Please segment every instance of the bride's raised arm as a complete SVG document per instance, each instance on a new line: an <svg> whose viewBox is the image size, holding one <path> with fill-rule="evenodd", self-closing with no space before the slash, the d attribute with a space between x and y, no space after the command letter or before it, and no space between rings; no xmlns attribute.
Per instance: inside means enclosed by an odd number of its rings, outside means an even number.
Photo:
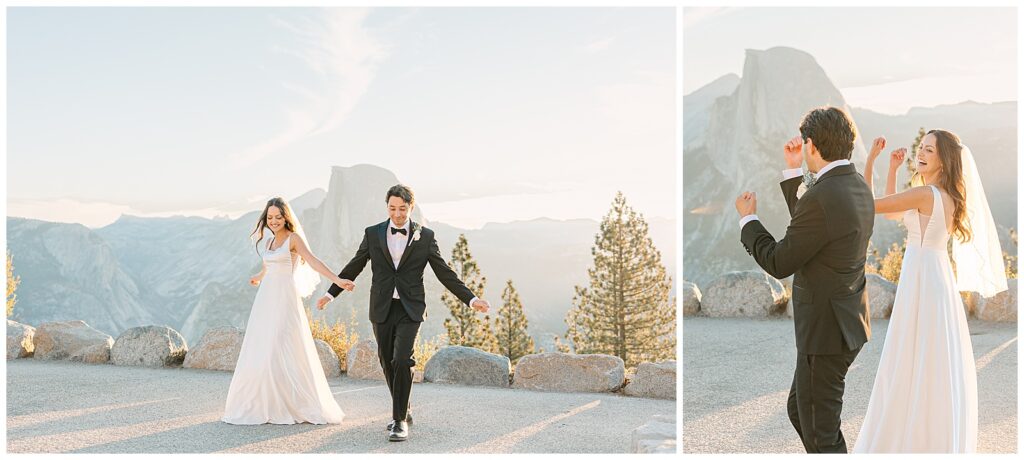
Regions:
<svg viewBox="0 0 1024 460"><path fill-rule="evenodd" d="M864 176L866 182L874 197L873 180L873 168L874 162L886 145L886 141L884 137L879 137L873 140L872 147L866 161Z"/></svg>
<svg viewBox="0 0 1024 460"><path fill-rule="evenodd" d="M313 255L300 235L293 233L290 242L291 248L316 271L343 289L350 291L354 290L355 284L350 280L344 280L340 278L321 261Z"/></svg>
<svg viewBox="0 0 1024 460"><path fill-rule="evenodd" d="M875 198L875 214L886 214L887 217L894 216L898 216L903 212L913 209L923 212L931 208L933 196L929 186L917 186L896 194L892 194L881 198Z"/></svg>
<svg viewBox="0 0 1024 460"><path fill-rule="evenodd" d="M902 166L907 152L907 148L900 148L891 152L886 181L885 194L880 198L875 198L875 214L884 214L886 218L893 220L901 219L901 213L911 209L930 210L931 191L925 187L915 187L900 193L895 193L898 169ZM877 138L866 164L865 173L865 179L869 186L872 186L872 174L873 164L880 150ZM880 144L884 147L884 138Z"/></svg>

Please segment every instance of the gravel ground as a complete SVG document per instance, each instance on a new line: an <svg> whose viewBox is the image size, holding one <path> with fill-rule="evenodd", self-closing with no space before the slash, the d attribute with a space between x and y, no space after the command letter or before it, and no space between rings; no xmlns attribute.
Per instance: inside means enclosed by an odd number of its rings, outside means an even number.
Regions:
<svg viewBox="0 0 1024 460"><path fill-rule="evenodd" d="M683 440L681 450L686 453L802 453L803 448L788 419L786 402L796 360L792 321L786 320L728 319L689 317L684 320L684 373ZM978 372L979 412L979 452L998 453L1015 453L1018 445L1017 383L1017 323L970 322L970 328ZM842 428L848 447L852 449L865 413L888 322L875 319L872 323L873 338L859 355L847 377Z"/></svg>
<svg viewBox="0 0 1024 460"><path fill-rule="evenodd" d="M339 378L329 379L330 387L347 417L341 425L281 425L235 426L220 422L231 373L188 369L154 369L20 359L7 362L7 451L13 453L70 452L119 453L171 453L244 452L248 453L335 452L384 453L458 452L487 453L629 452L632 431L657 414L676 414L676 401L626 397L613 394L548 393L508 389L432 384L415 384L412 394L414 420L408 442L388 443L384 426L390 419L390 401L383 382Z"/></svg>

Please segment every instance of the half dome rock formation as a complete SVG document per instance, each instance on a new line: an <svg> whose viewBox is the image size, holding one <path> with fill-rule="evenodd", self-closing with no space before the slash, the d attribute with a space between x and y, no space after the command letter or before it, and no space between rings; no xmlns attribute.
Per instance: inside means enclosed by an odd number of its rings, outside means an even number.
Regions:
<svg viewBox="0 0 1024 460"><path fill-rule="evenodd" d="M798 127L803 114L816 107L830 104L849 110L841 93L810 54L792 48L779 47L766 50L747 50L742 75L737 83L732 77L718 80L684 97L684 108L695 98L699 106L686 115L687 125L684 147L684 247L684 278L702 286L716 275L730 271L754 269L756 265L739 244L739 220L732 205L737 195L748 190L758 193L758 215L769 230L780 239L789 220L789 213L779 187L783 163L782 148L786 141L799 133ZM866 152L859 137L853 155L855 163L866 158ZM734 91L724 94L735 83Z"/></svg>

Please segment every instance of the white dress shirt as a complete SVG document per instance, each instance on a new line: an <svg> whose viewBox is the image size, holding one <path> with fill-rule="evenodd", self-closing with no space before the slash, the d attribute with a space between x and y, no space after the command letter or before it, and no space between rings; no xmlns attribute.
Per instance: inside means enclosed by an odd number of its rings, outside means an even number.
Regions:
<svg viewBox="0 0 1024 460"><path fill-rule="evenodd" d="M406 221L403 227L396 227L393 222L389 220L388 230L386 232L386 237L388 248L396 270L407 247L409 239L410 227L410 220ZM393 299L400 299L396 285L393 295ZM392 232L396 228L404 229L406 232L405 234Z"/></svg>
<svg viewBox="0 0 1024 460"><path fill-rule="evenodd" d="M389 218L388 225L386 232L386 238L388 249L394 264L396 271L402 257L409 244L409 239L411 235L411 220L407 220L403 227L397 227ZM393 299L401 299L396 286L393 295ZM397 232L392 232L392 228L406 229L406 233ZM335 298L329 292L324 294L332 300ZM468 305L472 305L479 297L474 297Z"/></svg>
<svg viewBox="0 0 1024 460"><path fill-rule="evenodd" d="M840 166L851 165L850 161L846 159L840 159L827 164L816 173L811 173L813 177L817 178L822 176L830 170ZM783 181L802 176L804 171L801 167L782 170ZM759 220L756 213L740 218L739 225L741 229L748 223L755 220Z"/></svg>

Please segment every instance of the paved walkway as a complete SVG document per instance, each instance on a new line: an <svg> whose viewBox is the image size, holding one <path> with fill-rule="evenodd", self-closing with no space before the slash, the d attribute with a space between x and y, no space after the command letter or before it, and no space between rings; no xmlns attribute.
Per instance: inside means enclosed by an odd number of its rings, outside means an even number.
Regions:
<svg viewBox="0 0 1024 460"><path fill-rule="evenodd" d="M788 419L786 403L796 358L792 321L788 320L689 318L684 319L684 373L683 440L681 450L686 453L801 453L803 448ZM978 372L979 412L979 452L1012 453L1016 451L1018 435L1017 392L1017 323L970 322L970 328ZM852 449L865 413L888 321L873 320L872 325L873 338L859 355L848 375L842 428L848 446Z"/></svg>
<svg viewBox="0 0 1024 460"><path fill-rule="evenodd" d="M220 422L231 373L188 369L154 369L21 359L7 362L7 452L183 453L232 452L262 453L339 452L387 453L456 452L487 453L531 452L628 453L632 431L657 414L675 414L675 401L635 398L609 394L572 394L434 384L416 384L413 391L414 422L408 442L388 443L384 426L390 419L390 401L383 382L335 378L328 381L347 418L341 425L283 425L235 426Z"/></svg>

